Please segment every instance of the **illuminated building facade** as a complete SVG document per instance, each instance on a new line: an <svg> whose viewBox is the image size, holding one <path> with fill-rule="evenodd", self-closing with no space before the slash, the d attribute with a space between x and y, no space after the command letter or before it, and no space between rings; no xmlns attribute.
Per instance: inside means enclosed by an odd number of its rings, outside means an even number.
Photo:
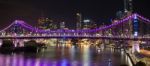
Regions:
<svg viewBox="0 0 150 66"><path fill-rule="evenodd" d="M53 20L48 18L42 17L38 19L38 27L42 29L57 29L57 25L53 22Z"/></svg>
<svg viewBox="0 0 150 66"><path fill-rule="evenodd" d="M89 29L91 24L90 25L91 21L92 20L87 19L85 20L83 20L83 29Z"/></svg>
<svg viewBox="0 0 150 66"><path fill-rule="evenodd" d="M122 18L126 18L126 17L131 15L133 10L132 7L132 0L124 0L124 11L118 11L116 14L116 19L112 22L114 23L118 21L124 19ZM118 31L117 32L117 35L122 35L120 34L125 35L133 35L134 34L134 30L135 30L133 22L132 21L134 20L130 19L132 20L128 20L130 21L119 26L117 26L121 28L114 28L114 32ZM137 26L136 28L138 28Z"/></svg>
<svg viewBox="0 0 150 66"><path fill-rule="evenodd" d="M80 13L76 13L77 18L76 25L76 29L82 29L82 24L81 26L82 19L82 15Z"/></svg>
<svg viewBox="0 0 150 66"><path fill-rule="evenodd" d="M128 16L132 14L133 8L132 4L132 0L124 0L124 10L125 16ZM132 23L133 23L132 20L133 22L132 18L130 21L129 19L129 22L123 25L123 26L125 30L124 34L125 33L129 35L132 35L134 31L133 25L134 26Z"/></svg>
<svg viewBox="0 0 150 66"><path fill-rule="evenodd" d="M60 29L65 29L65 22L60 22Z"/></svg>

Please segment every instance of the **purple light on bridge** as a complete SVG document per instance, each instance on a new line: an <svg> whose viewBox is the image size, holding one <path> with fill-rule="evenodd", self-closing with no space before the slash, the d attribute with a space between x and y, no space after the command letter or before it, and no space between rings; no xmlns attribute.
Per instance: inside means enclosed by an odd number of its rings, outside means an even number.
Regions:
<svg viewBox="0 0 150 66"><path fill-rule="evenodd" d="M150 24L150 20L141 16L137 14L133 14L129 16L124 19L121 20L113 24L106 26L105 26L98 28L92 29L82 30L84 29L80 30L56 30L58 31L47 29L49 30L40 29L32 26L28 24L21 20L16 20L7 27L0 31L1 32L2 32L8 29L13 25L15 24L19 24L20 26L33 32L40 33L62 33L66 32L71 33L77 33L90 32L95 32L104 30L113 28L114 27L123 23L126 23L129 19L133 19L135 15L136 15L143 20L149 22Z"/></svg>
<svg viewBox="0 0 150 66"><path fill-rule="evenodd" d="M12 26L13 24L14 26L14 22L12 23L8 26L1 30L0 32L2 32L6 30Z"/></svg>
<svg viewBox="0 0 150 66"><path fill-rule="evenodd" d="M150 20L137 14L138 17L143 20L149 23L150 23Z"/></svg>

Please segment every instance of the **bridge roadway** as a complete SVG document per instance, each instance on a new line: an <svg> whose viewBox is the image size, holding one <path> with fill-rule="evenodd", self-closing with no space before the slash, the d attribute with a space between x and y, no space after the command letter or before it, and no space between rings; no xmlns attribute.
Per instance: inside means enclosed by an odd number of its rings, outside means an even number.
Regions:
<svg viewBox="0 0 150 66"><path fill-rule="evenodd" d="M139 40L146 41L150 41L150 37L145 37L137 36L139 37L129 36L131 37L127 36L83 36L79 35L81 36L0 36L0 39L38 39L45 38L43 39L56 38L85 38L98 39L103 39L116 40Z"/></svg>

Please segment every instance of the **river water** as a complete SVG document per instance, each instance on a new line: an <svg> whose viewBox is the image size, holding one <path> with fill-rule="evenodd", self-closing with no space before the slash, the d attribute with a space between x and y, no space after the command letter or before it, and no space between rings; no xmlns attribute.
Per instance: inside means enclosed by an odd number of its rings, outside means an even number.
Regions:
<svg viewBox="0 0 150 66"><path fill-rule="evenodd" d="M0 66L118 66L122 64L127 64L128 66L132 66L132 65L129 59L126 55L123 50L119 49L115 49L108 47L106 47L102 49L97 49L97 47L93 45L89 45L87 44L78 46L74 45L66 45L60 44L59 45L51 46L47 47L47 48L42 50L42 52L34 54L34 53L29 54L21 53L4 54L0 54Z"/></svg>

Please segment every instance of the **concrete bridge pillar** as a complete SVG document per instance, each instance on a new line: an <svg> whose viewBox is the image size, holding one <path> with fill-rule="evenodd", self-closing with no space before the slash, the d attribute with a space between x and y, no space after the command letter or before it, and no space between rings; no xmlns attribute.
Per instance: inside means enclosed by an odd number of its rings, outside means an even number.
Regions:
<svg viewBox="0 0 150 66"><path fill-rule="evenodd" d="M24 45L24 39L20 39L19 43L19 47L23 47Z"/></svg>
<svg viewBox="0 0 150 66"><path fill-rule="evenodd" d="M13 42L14 46L17 47L18 40L16 39L14 39Z"/></svg>
<svg viewBox="0 0 150 66"><path fill-rule="evenodd" d="M139 43L138 41L133 41L132 48L132 53L136 52L140 52L140 48Z"/></svg>
<svg viewBox="0 0 150 66"><path fill-rule="evenodd" d="M17 39L13 40L13 43L15 47L20 47L24 46L24 41L21 39Z"/></svg>

